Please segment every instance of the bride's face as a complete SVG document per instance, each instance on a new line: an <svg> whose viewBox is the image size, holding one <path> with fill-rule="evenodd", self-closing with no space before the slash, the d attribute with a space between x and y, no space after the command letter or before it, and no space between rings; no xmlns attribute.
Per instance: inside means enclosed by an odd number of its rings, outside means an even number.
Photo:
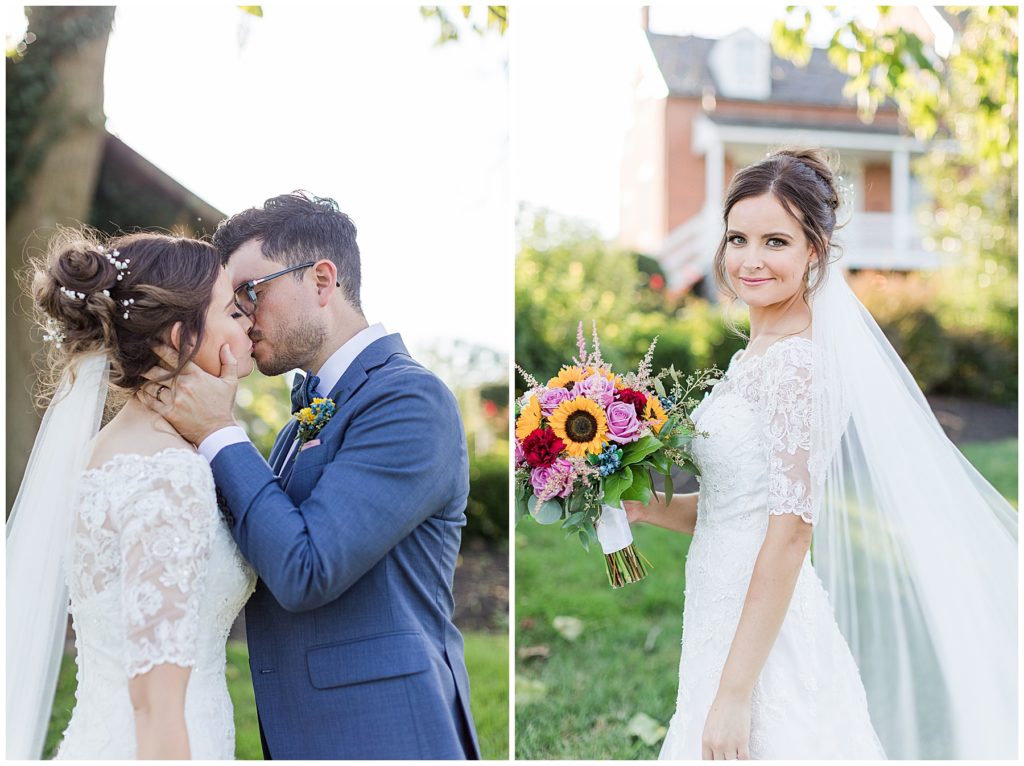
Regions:
<svg viewBox="0 0 1024 766"><path fill-rule="evenodd" d="M228 343L237 362L237 373L240 378L248 375L253 371L252 343L247 334L252 323L234 305L231 281L226 268L221 270L214 287L212 299L207 311L204 338L193 361L206 372L219 376L221 369L220 348Z"/></svg>
<svg viewBox="0 0 1024 766"><path fill-rule="evenodd" d="M814 252L803 232L801 224L791 216L773 194L767 193L759 196L742 199L731 208L727 221L725 265L736 294L750 307L763 307L784 304L801 295L805 288L804 277L814 257Z"/></svg>

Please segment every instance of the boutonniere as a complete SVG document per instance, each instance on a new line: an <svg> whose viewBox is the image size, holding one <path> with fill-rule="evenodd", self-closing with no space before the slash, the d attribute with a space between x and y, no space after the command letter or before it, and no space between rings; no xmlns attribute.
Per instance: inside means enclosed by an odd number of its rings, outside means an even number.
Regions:
<svg viewBox="0 0 1024 766"><path fill-rule="evenodd" d="M317 436L334 415L336 408L335 402L329 398L314 398L310 406L300 409L294 416L299 424L297 436L299 440L299 448L295 453L296 460L303 444L304 444Z"/></svg>

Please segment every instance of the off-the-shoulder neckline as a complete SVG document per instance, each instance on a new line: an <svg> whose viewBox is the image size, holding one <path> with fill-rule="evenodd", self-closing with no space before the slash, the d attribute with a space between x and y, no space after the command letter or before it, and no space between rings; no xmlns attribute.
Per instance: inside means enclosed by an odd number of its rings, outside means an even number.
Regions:
<svg viewBox="0 0 1024 766"><path fill-rule="evenodd" d="M134 453L117 453L102 463L98 467L87 469L83 472L82 477L96 474L103 474L109 469L126 463L149 460L159 457L171 452L182 452L200 457L199 453L194 449L187 447L167 447L157 452L145 455Z"/></svg>
<svg viewBox="0 0 1024 766"><path fill-rule="evenodd" d="M779 346L790 341L803 341L808 344L812 343L812 339L797 335L792 336L787 336L773 342L767 346L763 352L754 356L748 356L746 347L735 352L741 356L734 358L733 362L740 363L748 361L755 361L766 357L774 347Z"/></svg>

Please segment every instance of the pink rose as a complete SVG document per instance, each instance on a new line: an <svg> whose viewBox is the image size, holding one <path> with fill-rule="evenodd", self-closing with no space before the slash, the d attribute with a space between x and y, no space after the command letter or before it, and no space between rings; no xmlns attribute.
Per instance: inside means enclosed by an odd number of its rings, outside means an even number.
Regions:
<svg viewBox="0 0 1024 766"><path fill-rule="evenodd" d="M614 383L600 374L593 374L589 377L576 383L573 392L576 395L583 395L595 401L603 407L607 407L614 399L615 390Z"/></svg>
<svg viewBox="0 0 1024 766"><path fill-rule="evenodd" d="M639 439L643 424L638 420L635 407L629 402L613 402L606 410L606 415L609 439L620 444L633 442Z"/></svg>
<svg viewBox="0 0 1024 766"><path fill-rule="evenodd" d="M551 388L544 390L537 394L543 416L550 416L555 409L564 401L574 398L574 394L565 388Z"/></svg>
<svg viewBox="0 0 1024 766"><path fill-rule="evenodd" d="M515 446L514 450L515 458L515 467L517 468L526 463L525 454L519 441L515 439Z"/></svg>
<svg viewBox="0 0 1024 766"><path fill-rule="evenodd" d="M574 480L571 463L563 458L558 458L550 466L534 469L531 474L530 481L539 502L543 502L554 497L566 497L572 492Z"/></svg>

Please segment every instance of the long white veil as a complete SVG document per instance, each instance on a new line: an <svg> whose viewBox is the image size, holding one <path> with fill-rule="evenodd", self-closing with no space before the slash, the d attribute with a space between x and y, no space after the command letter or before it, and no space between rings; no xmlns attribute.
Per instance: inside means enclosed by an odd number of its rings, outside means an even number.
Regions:
<svg viewBox="0 0 1024 766"><path fill-rule="evenodd" d="M946 437L912 376L869 313L853 294L837 264L830 267L821 290L812 299L814 362L813 472L826 477L813 548L813 562L830 596L838 623L853 652L866 690L872 721L889 758L1017 758L1017 513Z"/></svg>
<svg viewBox="0 0 1024 766"><path fill-rule="evenodd" d="M8 759L40 759L59 673L67 620L68 594L65 579L65 565L70 543L73 501L78 477L87 464L90 443L100 427L107 390L108 362L106 355L96 353L80 360L73 385L67 372L43 418L18 495L6 525L6 563L7 585L6 618L6 754Z"/></svg>

